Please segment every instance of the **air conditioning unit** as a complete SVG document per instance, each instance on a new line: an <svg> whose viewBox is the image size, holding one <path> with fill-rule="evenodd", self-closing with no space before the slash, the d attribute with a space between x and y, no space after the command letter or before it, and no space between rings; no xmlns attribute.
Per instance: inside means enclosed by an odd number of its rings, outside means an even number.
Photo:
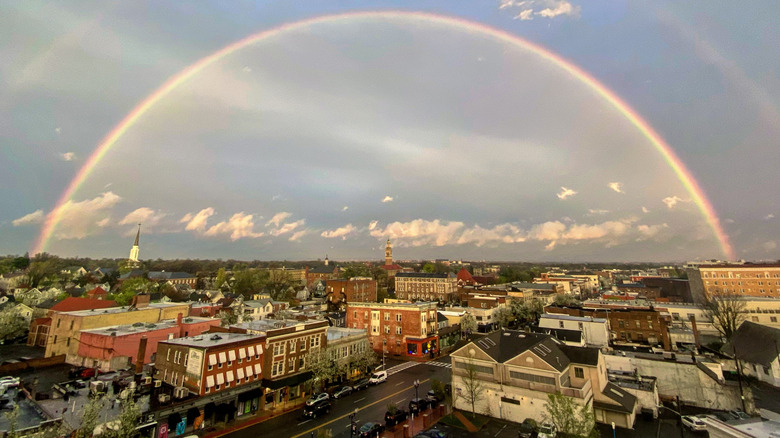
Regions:
<svg viewBox="0 0 780 438"><path fill-rule="evenodd" d="M158 397L159 402L161 403L165 403L169 402L171 398L169 394L160 394Z"/></svg>
<svg viewBox="0 0 780 438"><path fill-rule="evenodd" d="M174 388L174 398L179 398L179 399L187 397L187 396L189 392L186 388L182 387L178 387Z"/></svg>
<svg viewBox="0 0 780 438"><path fill-rule="evenodd" d="M154 383L154 387L157 388L161 387L162 381L163 380L155 380Z"/></svg>
<svg viewBox="0 0 780 438"><path fill-rule="evenodd" d="M148 376L147 376L142 379L142 384L143 384L147 385L152 383L152 377Z"/></svg>

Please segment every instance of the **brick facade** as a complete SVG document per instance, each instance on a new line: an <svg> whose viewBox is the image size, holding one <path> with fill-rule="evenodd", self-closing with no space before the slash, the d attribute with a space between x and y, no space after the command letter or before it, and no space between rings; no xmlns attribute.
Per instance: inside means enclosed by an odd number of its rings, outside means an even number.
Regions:
<svg viewBox="0 0 780 438"><path fill-rule="evenodd" d="M453 274L419 273L406 273L400 272L395 275L395 290L397 299L449 302L454 301L458 289L457 282L457 277Z"/></svg>
<svg viewBox="0 0 780 438"><path fill-rule="evenodd" d="M414 303L355 303L349 302L347 306L347 327L367 330L369 342L375 352L401 356L423 358L438 350L437 308L435 303L418 302Z"/></svg>

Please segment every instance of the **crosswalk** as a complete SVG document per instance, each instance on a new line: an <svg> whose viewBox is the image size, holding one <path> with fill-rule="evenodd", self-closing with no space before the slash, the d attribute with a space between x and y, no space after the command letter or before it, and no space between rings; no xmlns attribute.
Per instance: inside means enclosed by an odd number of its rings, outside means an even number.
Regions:
<svg viewBox="0 0 780 438"><path fill-rule="evenodd" d="M387 373L389 377L390 376L394 374L410 368L415 366L419 364L418 362L405 362L400 364L399 364L387 369Z"/></svg>
<svg viewBox="0 0 780 438"><path fill-rule="evenodd" d="M428 365L436 366L446 368L450 368L452 367L451 363L447 363L435 361L429 361L431 362L426 362L427 366Z"/></svg>

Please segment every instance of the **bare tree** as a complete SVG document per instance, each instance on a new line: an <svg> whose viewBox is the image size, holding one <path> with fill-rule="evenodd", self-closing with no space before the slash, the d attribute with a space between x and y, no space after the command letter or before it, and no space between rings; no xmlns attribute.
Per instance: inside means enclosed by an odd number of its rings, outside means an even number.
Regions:
<svg viewBox="0 0 780 438"><path fill-rule="evenodd" d="M746 320L747 308L747 304L743 297L737 293L725 292L710 295L702 306L704 315L712 321L713 326L717 329L721 336L728 340L742 323Z"/></svg>
<svg viewBox="0 0 780 438"><path fill-rule="evenodd" d="M478 369L471 358L466 362L461 375L461 377L465 387L465 392L461 395L467 403L471 405L472 417L475 417L476 410L475 409L476 404L480 401L485 388L478 374Z"/></svg>
<svg viewBox="0 0 780 438"><path fill-rule="evenodd" d="M460 322L460 326L461 332L467 336L477 330L477 323L475 317L468 313L461 318Z"/></svg>

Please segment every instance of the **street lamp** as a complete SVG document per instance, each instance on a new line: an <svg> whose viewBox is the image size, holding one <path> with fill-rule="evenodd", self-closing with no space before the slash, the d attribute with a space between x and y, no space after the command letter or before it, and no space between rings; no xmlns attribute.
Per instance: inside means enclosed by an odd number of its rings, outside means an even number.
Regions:
<svg viewBox="0 0 780 438"><path fill-rule="evenodd" d="M613 438L616 438L616 427L615 422L611 422L611 425L613 433Z"/></svg>
<svg viewBox="0 0 780 438"><path fill-rule="evenodd" d="M351 437L357 434L357 428L355 419L357 412L358 414L358 410L356 407L355 410L349 415L350 423L350 437Z"/></svg>
<svg viewBox="0 0 780 438"><path fill-rule="evenodd" d="M420 384L419 380L417 378L414 382L415 392L415 397L419 402L418 392L418 388ZM418 405L419 407L419 404Z"/></svg>

